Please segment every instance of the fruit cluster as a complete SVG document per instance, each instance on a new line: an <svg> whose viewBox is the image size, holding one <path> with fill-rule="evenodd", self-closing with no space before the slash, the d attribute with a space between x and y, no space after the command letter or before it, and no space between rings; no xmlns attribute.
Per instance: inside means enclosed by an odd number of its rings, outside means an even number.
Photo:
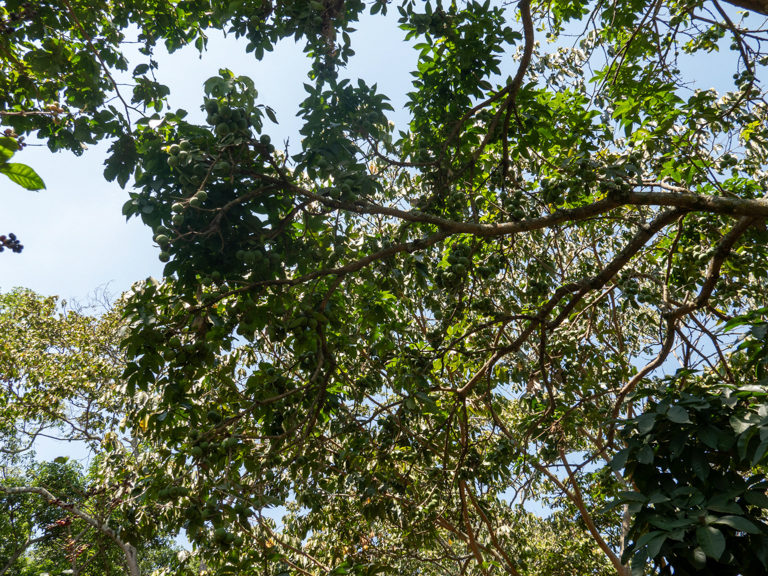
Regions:
<svg viewBox="0 0 768 576"><path fill-rule="evenodd" d="M23 249L23 245L20 243L15 234L11 233L8 235L0 235L0 252L3 252L6 248L10 249L13 253L21 253Z"/></svg>
<svg viewBox="0 0 768 576"><path fill-rule="evenodd" d="M205 104L205 108L207 115L206 120L210 125L214 126L214 132L218 137L222 138L230 134L242 133L248 129L250 125L250 121L247 113L244 109L233 108L224 103L220 103L215 100L208 100Z"/></svg>

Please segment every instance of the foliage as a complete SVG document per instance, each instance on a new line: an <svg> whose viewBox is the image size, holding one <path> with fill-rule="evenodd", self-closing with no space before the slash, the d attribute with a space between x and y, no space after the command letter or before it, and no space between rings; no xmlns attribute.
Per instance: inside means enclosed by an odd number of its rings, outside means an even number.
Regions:
<svg viewBox="0 0 768 576"><path fill-rule="evenodd" d="M116 384L125 363L116 345L120 325L119 313L113 312L98 317L87 314L87 310L61 309L55 297L41 297L30 291L18 289L0 296L0 377L4 386L0 390L0 420L18 428L21 433L7 437L15 442L24 442L42 433L60 436L70 441L85 441L97 449L106 433L116 428L124 402L116 388Z"/></svg>
<svg viewBox="0 0 768 576"><path fill-rule="evenodd" d="M85 575L119 574L125 571L123 553L110 539L64 508L54 506L34 495L3 495L0 487L0 498L2 546L0 550L0 572L22 576L46 573L56 574L73 573ZM104 493L92 484L93 479L83 473L79 466L71 462L54 462L28 463L22 469L3 466L3 486L44 488L69 505L88 510L98 510L97 515L108 509ZM144 542L139 552L143 560L141 569L148 574L157 568L173 565L177 551L168 538L159 535L150 541Z"/></svg>
<svg viewBox="0 0 768 576"><path fill-rule="evenodd" d="M9 161L20 147L19 141L7 136L4 136L0 138L0 173L4 174L14 182L28 190L38 190L45 187L43 181L33 169L25 164L10 162ZM0 235L0 253L7 248L16 253L20 253L23 249L23 245L19 242L15 234L11 233L7 235Z"/></svg>
<svg viewBox="0 0 768 576"><path fill-rule="evenodd" d="M415 573L534 574L540 569L522 544L539 528L517 506L532 501L552 507L542 532L560 530L566 517L580 534L554 570L629 573L628 558L635 549L666 564L683 557L678 543L701 545L706 571L753 558L739 555L746 520L760 530L759 512L727 513L667 539L647 531L657 507L605 508L619 493L641 492L644 506L655 471L647 470L650 433L663 440L653 458L665 459L665 435L710 421L722 430L732 411L759 416L764 380L744 395L726 322L763 306L768 268L766 246L768 126L763 86L765 23L738 14L733 5L766 13L764 2L596 2L573 0L502 2L286 0L217 4L87 3L65 0L62 11L43 3L33 9L5 3L19 17L1 41L6 55L0 89L3 120L21 135L34 130L56 150L111 139L105 177L133 187L123 211L150 226L165 266L164 279L141 282L124 299L126 364L118 385L128 396L126 425L146 450L109 456L128 536L137 542L160 526L185 528L198 556L214 573L337 574ZM311 68L298 114L303 122L299 149L278 151L268 133L276 113L258 98L256 81L225 69L205 83L201 106L207 123L198 125L184 110L165 112L167 88L154 81L153 49L161 41L171 50L192 42L203 51L208 27L238 36L257 60L289 36L303 43ZM395 132L388 97L368 80L344 75L352 50L352 26L367 12L386 26L390 10L416 51L413 88L407 95L408 126ZM684 374L717 365L718 384L733 390L734 406L665 378L675 356ZM732 82L715 90L688 67L729 44ZM744 465L755 453L740 452L709 446L714 474L759 486ZM129 70L119 47L135 29L147 60L132 69L133 95L125 96L113 73ZM695 487L701 480L693 461L703 446L693 435L671 465ZM540 560L559 543L544 538L530 543ZM607 466L616 452L626 455L627 477ZM267 512L283 505L292 510L280 528ZM688 500L680 521L697 518L703 504ZM721 538L736 551L721 552Z"/></svg>
<svg viewBox="0 0 768 576"><path fill-rule="evenodd" d="M28 190L38 190L45 187L43 181L32 168L23 164L10 162L9 161L20 146L17 141L9 137L0 137L0 173L4 174L14 182Z"/></svg>
<svg viewBox="0 0 768 576"><path fill-rule="evenodd" d="M662 400L651 400L643 414L629 421L623 432L627 446L617 454L612 465L632 479L636 491L621 493L619 498L627 504L635 519L629 535L633 540L624 555L634 554L633 565L644 566L647 558L664 559L659 573L694 574L706 567L718 574L760 573L768 567L768 526L765 465L768 452L768 406L765 373L766 322L759 317L766 312L765 307L729 323L732 327L751 322L751 331L738 348L745 353L731 364L749 369L733 384L723 383L720 374L697 375L683 372L670 379Z"/></svg>
<svg viewBox="0 0 768 576"><path fill-rule="evenodd" d="M113 484L116 467L129 488L139 473L133 465L138 454L150 447L137 447L135 439L120 433L119 423L130 408L129 399L122 396L117 380L125 362L116 345L121 324L119 311L106 309L99 317L87 314L87 309L63 308L55 298L46 298L21 289L0 296L0 473L0 574L62 573L66 569L82 575L125 573L129 553L135 556L136 573L177 567L176 549L169 540L168 531L161 529L127 543L125 536L135 526L135 518L127 519L124 511L136 499L117 496L120 489ZM35 440L42 436L87 446L92 458L87 472L63 455L52 462L35 462L31 455Z"/></svg>

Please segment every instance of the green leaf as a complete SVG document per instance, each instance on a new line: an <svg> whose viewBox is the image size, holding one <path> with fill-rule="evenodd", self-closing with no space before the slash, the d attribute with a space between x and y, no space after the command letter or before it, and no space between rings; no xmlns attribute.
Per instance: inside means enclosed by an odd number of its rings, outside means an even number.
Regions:
<svg viewBox="0 0 768 576"><path fill-rule="evenodd" d="M679 424L690 423L691 421L689 417L688 411L680 406L670 406L667 412L667 416L671 421Z"/></svg>
<svg viewBox="0 0 768 576"><path fill-rule="evenodd" d="M20 185L26 189L32 191L40 190L45 188L45 184L38 174L30 167L26 165L18 163L4 163L0 165L0 172L6 175L14 182Z"/></svg>
<svg viewBox="0 0 768 576"><path fill-rule="evenodd" d="M654 459L654 452L652 447L648 445L644 445L639 451L636 458L639 463L644 464L651 464Z"/></svg>
<svg viewBox="0 0 768 576"><path fill-rule="evenodd" d="M648 555L650 558L654 558L658 555L661 548L667 538L667 534L661 534L653 539L648 543L647 550Z"/></svg>
<svg viewBox="0 0 768 576"><path fill-rule="evenodd" d="M13 138L7 137L0 137L0 163L4 163L11 158L18 149L18 143Z"/></svg>
<svg viewBox="0 0 768 576"><path fill-rule="evenodd" d="M700 547L696 547L692 552L692 562L694 566L699 569L703 569L706 565L706 554L704 550Z"/></svg>
<svg viewBox="0 0 768 576"><path fill-rule="evenodd" d="M720 530L711 526L700 526L696 531L697 540L700 546L707 556L717 560L721 557L725 549L725 538Z"/></svg>
<svg viewBox="0 0 768 576"><path fill-rule="evenodd" d="M611 469L615 471L620 471L625 467L629 453L629 449L625 448L616 453L610 463Z"/></svg>
<svg viewBox="0 0 768 576"><path fill-rule="evenodd" d="M653 428L655 423L656 415L655 413L646 413L637 418L637 426L639 434L643 435L649 433Z"/></svg>
<svg viewBox="0 0 768 576"><path fill-rule="evenodd" d="M744 420L736 416L731 416L729 420L732 428L737 434L742 434L752 426L752 423Z"/></svg>
<svg viewBox="0 0 768 576"><path fill-rule="evenodd" d="M737 531L744 532L751 534L755 534L760 533L760 529L744 517L732 515L727 516L724 516L712 522L712 524L725 525L730 527Z"/></svg>
<svg viewBox="0 0 768 576"><path fill-rule="evenodd" d="M768 509L768 495L765 494L765 492L756 490L749 490L744 493L744 499L750 504L761 508Z"/></svg>

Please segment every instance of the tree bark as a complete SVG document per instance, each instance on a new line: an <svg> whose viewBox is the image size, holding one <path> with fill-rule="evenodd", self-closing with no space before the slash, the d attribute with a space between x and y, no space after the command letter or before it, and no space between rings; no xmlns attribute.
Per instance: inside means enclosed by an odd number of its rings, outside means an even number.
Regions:
<svg viewBox="0 0 768 576"><path fill-rule="evenodd" d="M768 0L726 0L726 2L733 5L750 11L759 13L764 15L768 15Z"/></svg>

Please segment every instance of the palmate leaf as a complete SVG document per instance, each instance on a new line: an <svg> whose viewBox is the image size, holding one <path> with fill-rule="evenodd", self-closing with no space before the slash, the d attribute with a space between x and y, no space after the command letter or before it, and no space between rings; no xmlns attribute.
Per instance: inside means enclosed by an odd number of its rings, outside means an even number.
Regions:
<svg viewBox="0 0 768 576"><path fill-rule="evenodd" d="M45 185L41 177L30 167L24 164L18 163L11 163L7 162L0 164L0 172L9 177L12 181L28 190L33 191L44 189Z"/></svg>

